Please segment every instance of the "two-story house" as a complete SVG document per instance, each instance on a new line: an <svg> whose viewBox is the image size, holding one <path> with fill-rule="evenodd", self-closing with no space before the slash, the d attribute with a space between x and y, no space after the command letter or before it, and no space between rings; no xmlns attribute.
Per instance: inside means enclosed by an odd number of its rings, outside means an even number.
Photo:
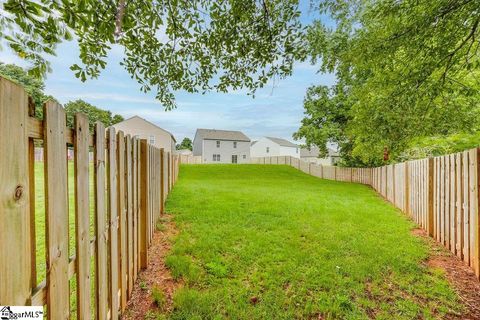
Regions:
<svg viewBox="0 0 480 320"><path fill-rule="evenodd" d="M220 130L210 129L197 129L193 143L193 156L202 156L202 163L250 163L250 140L246 135L239 131Z"/></svg>
<svg viewBox="0 0 480 320"><path fill-rule="evenodd" d="M138 116L134 116L130 118L118 123L112 126L115 128L116 131L122 130L125 134L129 134L132 136L136 136L141 139L146 139L152 145L158 148L163 148L165 152L175 152L176 148L175 147L176 142L175 137L171 133L164 129Z"/></svg>
<svg viewBox="0 0 480 320"><path fill-rule="evenodd" d="M291 156L296 158L300 158L300 147L297 145L287 140L281 138L267 137L263 137L251 145L250 152L251 157L259 157L282 156Z"/></svg>
<svg viewBox="0 0 480 320"><path fill-rule="evenodd" d="M331 147L327 147L328 153L326 157L320 158L319 155L319 151L318 147L313 147L313 146L309 149L303 147L300 151L300 156L301 160L318 164L322 165L331 166L335 165L340 159L339 153Z"/></svg>

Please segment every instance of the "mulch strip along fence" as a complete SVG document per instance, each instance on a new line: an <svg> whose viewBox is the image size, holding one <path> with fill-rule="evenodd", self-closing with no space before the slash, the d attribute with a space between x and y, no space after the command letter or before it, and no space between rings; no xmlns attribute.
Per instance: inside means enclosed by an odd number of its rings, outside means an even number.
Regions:
<svg viewBox="0 0 480 320"><path fill-rule="evenodd" d="M6 259L0 264L0 305L46 305L48 319L68 319L70 315L70 279L76 278L76 313L78 319L90 319L93 308L96 319L117 319L124 310L132 293L134 283L140 270L148 265L148 249L151 243L156 221L163 210L165 199L178 178L179 157L149 145L146 140L140 140L110 128L106 130L100 122L96 123L94 133L90 135L88 119L84 114L76 114L74 128L66 128L65 110L58 103L50 101L44 105L44 120L33 118L34 110L32 101L22 87L10 81L0 77L0 221L0 255ZM36 248L35 227L35 205L35 155L34 140L43 140L44 150L46 237L46 255L47 275L45 280L38 284L36 270ZM75 253L69 256L69 212L67 158L67 146L73 146L74 150L75 220ZM94 151L94 214L90 216L89 179L89 149ZM90 218L95 226L94 236L90 237ZM93 256L95 263L92 269L90 261ZM95 277L95 284L91 286L91 277ZM92 293L95 298L93 304L91 300Z"/></svg>
<svg viewBox="0 0 480 320"><path fill-rule="evenodd" d="M372 186L376 191L410 217L433 238L443 245L466 264L473 269L477 277L480 278L480 219L479 206L480 190L479 186L480 154L480 147L463 152L431 158L416 160L374 168L351 168L319 165L288 156L251 158L253 164L287 164L306 173L320 178L340 181L361 183Z"/></svg>

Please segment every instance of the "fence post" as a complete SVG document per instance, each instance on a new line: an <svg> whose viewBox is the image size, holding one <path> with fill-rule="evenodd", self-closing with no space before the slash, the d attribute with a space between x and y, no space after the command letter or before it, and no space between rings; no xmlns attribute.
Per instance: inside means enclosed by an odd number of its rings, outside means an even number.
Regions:
<svg viewBox="0 0 480 320"><path fill-rule="evenodd" d="M434 187L434 173L433 158L428 158L428 222L427 229L429 236L433 236L434 234L433 229L434 231L433 225L434 227L434 205L433 207L434 201L433 193Z"/></svg>
<svg viewBox="0 0 480 320"><path fill-rule="evenodd" d="M149 202L148 195L148 147L146 139L140 139L140 177L139 181L140 187L140 191L139 195L140 199L140 209L139 213L140 233L139 237L140 257L140 268L145 269L148 264L148 243L147 232L148 200Z"/></svg>

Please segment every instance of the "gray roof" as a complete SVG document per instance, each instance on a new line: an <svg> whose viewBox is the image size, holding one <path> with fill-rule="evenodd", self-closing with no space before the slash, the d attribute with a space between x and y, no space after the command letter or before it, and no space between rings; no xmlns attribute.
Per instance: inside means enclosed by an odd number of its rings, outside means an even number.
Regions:
<svg viewBox="0 0 480 320"><path fill-rule="evenodd" d="M196 133L196 137L197 137L202 140L224 140L241 141L245 141L250 142L250 140L246 135L239 131L220 130L212 129L197 129Z"/></svg>
<svg viewBox="0 0 480 320"><path fill-rule="evenodd" d="M281 138L267 137L266 138L281 146L290 147L297 147L299 146L287 140Z"/></svg>
<svg viewBox="0 0 480 320"><path fill-rule="evenodd" d="M300 153L300 157L318 157L319 155L319 148L314 146L313 145L310 149L306 148L301 148ZM328 151L328 156L334 157L338 157L339 155L339 153L333 149L329 147L327 147Z"/></svg>

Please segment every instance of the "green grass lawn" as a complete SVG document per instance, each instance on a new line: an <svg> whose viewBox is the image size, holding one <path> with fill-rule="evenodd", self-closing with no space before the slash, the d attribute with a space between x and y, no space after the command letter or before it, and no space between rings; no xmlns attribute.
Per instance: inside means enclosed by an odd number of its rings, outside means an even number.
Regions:
<svg viewBox="0 0 480 320"><path fill-rule="evenodd" d="M46 240L45 236L46 232L45 199L44 184L44 162L35 162L35 204L36 256L36 261L37 283L42 282L46 277ZM74 199L75 195L74 176L74 162L69 160L67 169L68 173L69 216L69 257L75 255L75 204ZM92 240L95 235L94 226L94 195L93 164L91 164L89 169L90 177L90 184L89 188L90 192L90 236ZM70 281L71 318L75 318L76 314L76 280L74 276ZM94 267L95 267L93 256L91 259L91 285L94 289L95 280ZM92 307L94 304L94 290L92 290Z"/></svg>
<svg viewBox="0 0 480 320"><path fill-rule="evenodd" d="M167 200L167 211L173 214L180 232L166 261L174 277L182 279L186 284L175 293L173 312L158 318L185 319L316 319L326 318L357 319L371 318L384 319L443 318L448 314L458 314L463 311L458 298L440 271L427 268L424 262L429 253L429 245L423 240L410 234L414 224L367 186L318 179L286 166L254 165L183 165L180 170L180 180Z"/></svg>

